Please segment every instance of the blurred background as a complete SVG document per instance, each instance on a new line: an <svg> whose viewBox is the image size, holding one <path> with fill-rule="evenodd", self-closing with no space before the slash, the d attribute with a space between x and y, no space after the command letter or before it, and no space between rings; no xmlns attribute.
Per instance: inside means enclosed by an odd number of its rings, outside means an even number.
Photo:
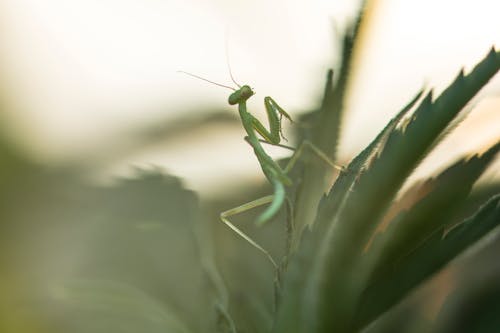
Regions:
<svg viewBox="0 0 500 333"><path fill-rule="evenodd" d="M0 77L3 106L1 121L3 135L34 159L45 164L75 164L88 166L102 179L129 172L131 165L157 165L184 179L188 187L204 194L227 190L231 185L224 181L228 176L235 183L260 179L260 171L242 136L235 110L227 105L228 90L179 74L178 70L188 71L215 81L231 85L228 70L229 63L237 81L252 85L258 94L250 100L250 111L263 115L263 96L271 96L294 116L317 106L322 93L323 78L328 68L334 68L339 55L339 39L347 23L354 18L360 2L354 1L243 1L62 1L2 0L0 7L1 24ZM462 66L472 66L492 45L500 42L499 3L491 0L467 1L369 1L367 25L363 33L364 40L353 67L340 155L344 161L365 145L384 125L388 118L422 86L443 88ZM197 131L181 131L166 141L167 131L161 128L181 119L202 119L214 110L233 115L235 121L201 123ZM494 106L500 85L498 78L482 93L490 97L473 116L494 117ZM500 122L490 121L491 128L475 133L472 148L500 132ZM471 147L454 144L448 148L467 150ZM142 135L149 130L156 136Z"/></svg>
<svg viewBox="0 0 500 333"><path fill-rule="evenodd" d="M249 101L249 111L264 117L263 96L271 96L294 118L319 106L328 69L338 65L341 39L347 25L356 17L360 2L340 0L255 1L201 0L70 0L0 0L0 87L1 193L2 269L1 287L6 296L0 307L7 331L88 331L81 324L77 330L67 311L78 301L93 310L96 299L109 305L105 311L116 311L116 304L127 304L117 317L132 313L140 317L118 332L143 330L144 318L156 314L148 331L191 331L170 313L199 313L211 295L201 296L195 291L204 286L199 267L188 260L178 261L179 255L210 263L211 245L199 241L199 234L179 222L167 228L159 221L166 219L196 224L200 218L199 203L221 201L238 193L244 201L253 199L246 188L265 184L259 165L247 144L235 108L226 104L230 91L179 73L179 69L231 86L228 65L238 83L251 85L258 94ZM375 136L386 123L421 87L435 87L438 93L454 78L460 68L470 69L494 45L500 45L500 2L493 0L459 1L421 1L368 0L359 44L355 50L339 150L339 163L346 163ZM459 156L485 148L500 139L500 77L496 77L475 99L482 102L470 106L473 111L421 166L414 177L439 169ZM164 289L169 280L181 281L188 276L199 278L181 292ZM150 296L166 297L174 310L166 309ZM493 167L485 176L489 181L500 178L499 167ZM201 300L196 306L182 302L190 292ZM177 262L178 268L162 267L163 261ZM224 294L223 288L214 283L213 293ZM287 152L271 149L273 156L285 156ZM120 284L108 282L118 276L125 277ZM60 306L59 300L73 300L71 305ZM93 296L85 290L101 290ZM174 236L186 232L186 238Z"/></svg>

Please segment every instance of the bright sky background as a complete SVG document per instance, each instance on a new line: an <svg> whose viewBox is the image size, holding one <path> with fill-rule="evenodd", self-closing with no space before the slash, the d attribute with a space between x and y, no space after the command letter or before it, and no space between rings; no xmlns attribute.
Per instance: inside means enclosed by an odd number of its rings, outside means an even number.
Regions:
<svg viewBox="0 0 500 333"><path fill-rule="evenodd" d="M157 119L176 118L175 112L190 109L200 103L225 109L228 91L176 73L177 70L185 70L230 85L224 48L227 40L231 67L237 80L251 85L257 92L249 107L262 115L264 96L271 95L291 114L315 107L323 88L317 85L329 67L335 64L338 47L335 41L334 25L340 30L355 11L356 1L297 0L249 1L221 0L1 0L0 5L0 83L8 109L2 111L2 121L9 124L8 130L19 144L46 163L60 163L95 157L102 149L127 140L128 131ZM424 85L442 88L452 80L462 65L468 68L483 57L493 44L500 48L500 2L496 0L418 0L379 0L367 31L365 48L355 67L356 76L343 135L346 143L340 150L342 158L349 158L369 141L394 113ZM228 186L243 180L261 179L260 171L253 155L242 139L242 130L231 128L227 130L206 130L197 137L183 137L175 142L122 156L104 167L107 175L122 174L131 170L130 165L157 165L185 179L189 187L208 193L213 186L234 179ZM452 148L463 153L500 137L499 99L486 102L479 112L486 121L475 120L471 126L482 126L463 144L452 140L446 151ZM500 97L500 80L498 76L482 94Z"/></svg>

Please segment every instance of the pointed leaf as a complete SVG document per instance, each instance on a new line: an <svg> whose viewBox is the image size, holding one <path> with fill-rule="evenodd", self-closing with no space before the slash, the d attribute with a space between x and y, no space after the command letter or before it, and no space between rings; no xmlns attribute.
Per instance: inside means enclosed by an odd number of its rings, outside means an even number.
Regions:
<svg viewBox="0 0 500 333"><path fill-rule="evenodd" d="M347 89L350 77L349 75L353 58L353 49L358 38L363 16L363 9L366 1L362 2L356 21L348 28L343 37L341 61L339 68L336 74L336 82L333 84L333 71L329 71L322 105L315 118L311 133L302 139L308 139L332 161L336 162L336 155ZM292 249L297 247L304 227L311 225L316 216L318 202L329 186L332 173L331 167L316 158L311 158L305 162L304 172L301 178L301 182L294 208L295 231L292 240Z"/></svg>
<svg viewBox="0 0 500 333"><path fill-rule="evenodd" d="M383 280L394 283L387 286L392 290L376 289L379 294L391 295L392 305L405 296L409 286L399 296L395 291L399 288L394 288L392 284L406 284L392 275L397 275L396 269L397 263L417 249L431 237L438 230L442 230L447 225L453 224L453 213L465 199L474 183L493 160L494 156L500 149L500 144L497 144L480 157L476 156L465 161L459 161L439 175L432 183L430 193L407 211L401 212L391 223L386 231L375 238L367 253L362 257L358 270L360 275L366 275L370 284ZM370 318L358 318L355 323L362 325L387 309L389 305L377 303L377 299L369 298L361 301L372 304L371 310L366 310L366 305L362 312L371 312ZM421 280L411 280L416 284L429 277L420 275ZM436 254L427 253L433 258ZM428 273L433 274L434 270Z"/></svg>
<svg viewBox="0 0 500 333"><path fill-rule="evenodd" d="M441 133L466 104L496 73L500 68L500 54L493 50L466 76L461 74L434 102L431 94L424 98L415 112L411 121L403 128L395 128L389 135L385 144L379 154L349 187L349 194L344 197L337 209L330 209L340 203L327 200L318 215L312 235L304 240L304 246L300 251L311 251L300 256L313 258L313 262L301 267L293 267L293 265L304 265L304 261L291 262L284 294L288 293L291 297L283 297L284 303L281 308L283 315L278 317L278 331L295 331L298 324L307 325L297 328L311 332L349 331L359 296L366 277L357 274L358 259L383 214L406 178L418 164ZM304 280L304 275L289 277L300 271L308 273ZM335 213L330 215L324 212Z"/></svg>

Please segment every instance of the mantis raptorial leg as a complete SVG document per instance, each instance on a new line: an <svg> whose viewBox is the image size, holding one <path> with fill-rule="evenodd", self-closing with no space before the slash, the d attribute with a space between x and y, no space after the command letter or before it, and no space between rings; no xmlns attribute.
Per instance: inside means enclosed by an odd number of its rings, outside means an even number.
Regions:
<svg viewBox="0 0 500 333"><path fill-rule="evenodd" d="M292 181L287 174L293 167L306 147L310 149L329 165L333 168L340 170L345 169L332 162L323 152L308 141L305 141L296 149L280 144L282 138L284 138L282 131L282 116L292 121L291 117L270 97L265 97L264 102L269 124L269 130L256 118L247 111L246 101L256 93L247 85L241 86L235 82L231 75L234 83L238 85L239 89L223 85L183 71L183 73L235 91L228 98L229 105L237 105L242 124L247 134L245 139L253 149L264 174L273 187L274 193L270 195L247 203L220 213L220 219L237 234L258 250L265 254L274 267L279 267L269 252L229 221L229 217L266 204L271 204L259 216L256 221L256 225L263 225L275 216L284 203L286 195L285 186L292 185ZM269 144L295 150L286 167L283 168L266 153L261 143Z"/></svg>

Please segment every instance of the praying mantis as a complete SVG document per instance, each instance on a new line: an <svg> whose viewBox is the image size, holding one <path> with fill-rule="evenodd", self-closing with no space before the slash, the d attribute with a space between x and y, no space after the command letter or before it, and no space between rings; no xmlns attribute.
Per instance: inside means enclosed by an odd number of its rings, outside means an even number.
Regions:
<svg viewBox="0 0 500 333"><path fill-rule="evenodd" d="M287 174L293 167L302 153L307 148L311 149L314 153L334 169L344 172L344 167L335 164L318 148L308 141L303 141L297 149L280 144L282 138L284 138L282 131L282 119L284 117L293 123L291 116L270 97L266 95L264 102L269 124L269 130L247 110L246 101L256 93L247 85L239 85L234 79L230 71L231 80L237 85L239 89L217 83L187 72L179 71L180 72L225 88L233 90L228 99L229 105L237 105L242 125L246 132L245 141L251 146L265 176L273 188L273 194L252 201L220 213L220 220L237 234L266 256L276 270L278 265L270 253L231 222L229 217L266 204L270 205L257 217L256 225L261 226L272 219L278 212L283 205L286 198L286 186L292 185L292 181ZM293 150L295 150L287 165L283 168L267 154L263 147L262 143L278 146Z"/></svg>

